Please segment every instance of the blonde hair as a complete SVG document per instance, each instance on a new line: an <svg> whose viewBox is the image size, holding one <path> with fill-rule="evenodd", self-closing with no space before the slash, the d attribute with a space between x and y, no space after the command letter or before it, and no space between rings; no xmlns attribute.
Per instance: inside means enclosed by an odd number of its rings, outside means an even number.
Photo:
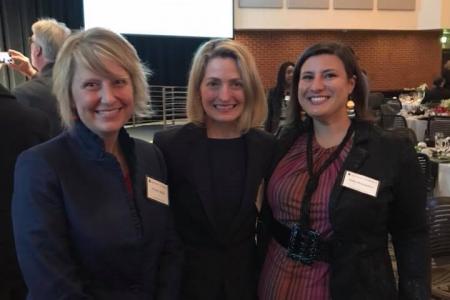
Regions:
<svg viewBox="0 0 450 300"><path fill-rule="evenodd" d="M216 39L207 42L198 49L193 59L189 77L187 101L187 113L189 121L200 126L205 126L205 113L202 105L200 91L200 86L205 74L205 70L208 63L211 59L219 57L224 58L230 58L235 60L238 69L242 80L245 98L244 109L238 121L238 128L243 133L247 132L250 128L261 126L266 117L267 112L267 108L264 89L253 57L246 47L236 41L227 39Z"/></svg>
<svg viewBox="0 0 450 300"><path fill-rule="evenodd" d="M44 57L50 62L54 62L56 58L58 52L61 47L66 39L70 35L71 31L64 23L59 22L54 19L50 18L46 18L44 19L40 19L32 25L32 30L34 38L34 42L39 45L42 49Z"/></svg>
<svg viewBox="0 0 450 300"><path fill-rule="evenodd" d="M68 128L72 127L76 113L74 102L71 89L76 67L80 65L96 73L106 77L113 77L104 61L111 60L117 63L129 73L133 87L134 99L134 113L138 115L145 115L146 107L150 99L148 89L147 76L149 72L141 62L134 47L122 36L106 29L100 28L93 28L85 31L81 31L69 37L62 47L57 57L53 70L53 91L58 100L60 114L63 122Z"/></svg>

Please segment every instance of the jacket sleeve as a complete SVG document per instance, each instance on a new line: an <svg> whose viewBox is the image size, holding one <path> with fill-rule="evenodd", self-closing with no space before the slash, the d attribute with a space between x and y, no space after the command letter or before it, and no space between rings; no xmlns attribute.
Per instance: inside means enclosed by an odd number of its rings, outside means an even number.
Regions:
<svg viewBox="0 0 450 300"><path fill-rule="evenodd" d="M167 209L168 213L167 215L166 238L160 260L160 265L158 277L158 283L157 300L172 300L179 299L179 293L181 286L181 280L183 256L183 251L181 242L176 231L173 218L170 210ZM158 158L161 173L164 174L165 180L167 172L163 156L157 147L155 148ZM169 187L169 195L170 193L170 185Z"/></svg>
<svg viewBox="0 0 450 300"><path fill-rule="evenodd" d="M21 269L31 297L36 300L59 299L92 299L83 291L83 284L77 275L78 267L71 253L72 251L67 220L62 197L62 193L56 175L42 158L36 157L33 152L27 151L18 158L15 170L15 180L12 207L12 213L14 233L18 258Z"/></svg>
<svg viewBox="0 0 450 300"><path fill-rule="evenodd" d="M391 233L396 255L399 278L399 299L429 299L430 287L430 256L428 244L428 231L426 215L426 191L424 181L417 159L414 149L409 144L404 143L400 154L399 163L399 173L396 181L394 185L394 194L395 198L392 209L391 222Z"/></svg>

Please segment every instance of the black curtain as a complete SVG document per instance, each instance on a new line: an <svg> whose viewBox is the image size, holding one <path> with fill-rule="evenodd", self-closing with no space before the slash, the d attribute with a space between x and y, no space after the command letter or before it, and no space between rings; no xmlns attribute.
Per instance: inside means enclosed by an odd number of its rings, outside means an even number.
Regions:
<svg viewBox="0 0 450 300"><path fill-rule="evenodd" d="M208 40L204 38L164 37L160 36L126 35L127 39L136 47L139 55L144 62L151 70L153 74L150 79L149 83L153 85L169 85L182 86L187 84L188 73L193 55L200 44Z"/></svg>
<svg viewBox="0 0 450 300"><path fill-rule="evenodd" d="M83 0L0 0L0 52L9 49L15 49L29 56L29 46L26 41L31 34L31 26L38 18L51 17L65 23L72 31L82 28L84 23L83 16ZM142 60L154 73L150 80L150 84L159 85L186 85L188 72L193 54L200 44L209 39L202 38L166 37L160 36L128 35L127 39L135 46ZM0 73L0 82L11 89L26 80L23 76L4 67Z"/></svg>

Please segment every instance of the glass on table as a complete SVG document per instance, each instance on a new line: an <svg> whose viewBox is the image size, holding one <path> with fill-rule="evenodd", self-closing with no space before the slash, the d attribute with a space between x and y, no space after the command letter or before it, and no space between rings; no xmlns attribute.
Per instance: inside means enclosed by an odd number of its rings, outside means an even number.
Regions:
<svg viewBox="0 0 450 300"><path fill-rule="evenodd" d="M446 143L445 136L443 132L436 132L434 136L435 145L436 151L437 149L438 153L442 153L445 149L446 147Z"/></svg>

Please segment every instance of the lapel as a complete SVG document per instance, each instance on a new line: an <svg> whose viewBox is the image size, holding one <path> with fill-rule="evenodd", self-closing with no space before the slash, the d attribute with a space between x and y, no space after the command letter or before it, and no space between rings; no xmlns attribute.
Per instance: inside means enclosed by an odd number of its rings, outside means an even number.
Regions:
<svg viewBox="0 0 450 300"><path fill-rule="evenodd" d="M209 222L211 225L214 232L216 232L217 226L214 216L214 211L213 204L211 200L213 196L211 177L211 171L209 161L209 155L208 151L206 129L191 124L185 127L186 133L184 135L188 140L186 144L187 146L185 153L189 153L187 158L188 162L187 166L192 172L192 186L194 186L198 193Z"/></svg>
<svg viewBox="0 0 450 300"><path fill-rule="evenodd" d="M267 162L263 161L264 145L261 140L253 129L251 129L244 137L246 149L246 171L244 189L241 198L241 205L229 228L227 236L228 240L239 230L240 226L249 216L249 212L254 211L256 217L256 199L258 187L262 181L262 174L261 170L263 165Z"/></svg>
<svg viewBox="0 0 450 300"><path fill-rule="evenodd" d="M333 221L335 208L340 197L342 191L342 187L341 183L343 179L343 175L346 170L357 172L369 155L367 145L370 135L370 124L363 122L355 121L355 135L353 139L353 145L338 175L330 196L329 206L330 212L330 219L332 224L335 225Z"/></svg>

